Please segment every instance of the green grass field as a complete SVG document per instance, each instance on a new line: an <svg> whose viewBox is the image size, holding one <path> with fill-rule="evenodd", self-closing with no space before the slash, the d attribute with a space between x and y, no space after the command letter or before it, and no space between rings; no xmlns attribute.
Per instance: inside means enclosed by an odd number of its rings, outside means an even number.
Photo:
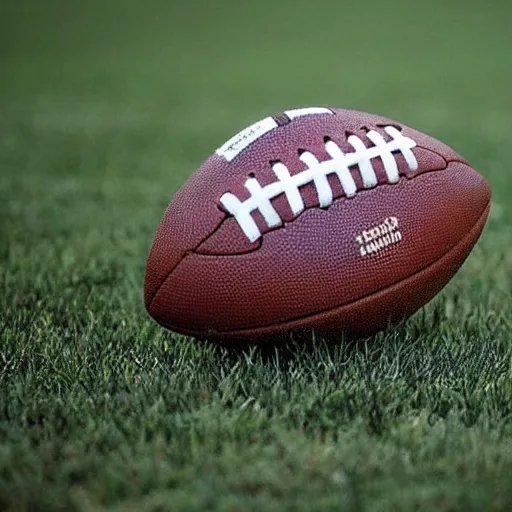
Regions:
<svg viewBox="0 0 512 512"><path fill-rule="evenodd" d="M506 1L360 2L352 1L257 1L82 2L11 0L0 4L0 510L224 511L395 510L475 511L512 509L512 170L510 163L512 103L512 4ZM396 330L361 342L236 353L205 345L160 329L146 315L141 297L145 260L156 226L173 193L214 149L247 124L285 108L312 105L344 106L387 115L431 134L456 148L491 182L494 204L484 235L460 272L435 300Z"/></svg>

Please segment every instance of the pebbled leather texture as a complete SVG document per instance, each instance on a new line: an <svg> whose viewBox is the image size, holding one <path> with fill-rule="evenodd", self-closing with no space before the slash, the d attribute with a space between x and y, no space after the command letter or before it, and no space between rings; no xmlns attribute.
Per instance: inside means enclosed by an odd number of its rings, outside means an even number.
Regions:
<svg viewBox="0 0 512 512"><path fill-rule="evenodd" d="M202 338L224 341L231 339L271 338L294 331L315 329L323 334L343 332L354 335L371 333L411 314L434 296L454 274L475 243L484 225L490 199L490 190L485 180L452 149L429 136L389 119L354 111L334 109L335 115L314 115L298 118L267 133L250 145L230 162L216 154L210 157L179 191L167 210L157 232L148 260L145 284L146 307L155 320L167 328ZM255 242L249 242L233 218L219 207L219 198L230 191L242 200L249 196L243 184L251 172L263 186L276 180L270 162L278 160L286 165L292 175L305 169L305 164L298 159L299 150L311 151L320 161L330 158L325 150L324 137L329 137L345 152L354 151L345 139L355 133L368 147L373 144L364 136L369 129L381 132L386 125L394 125L418 144L412 150L418 162L418 170L411 173L402 155L396 154L400 177L398 184L388 184L380 158L372 161L379 183L373 188L363 189L357 169L350 169L359 189L353 198L346 198L337 180L329 178L335 199L328 208L320 208L313 184L300 189L307 209L295 217L282 194L271 203L284 221L282 226L270 230L257 212L253 214L263 236ZM389 244L373 253L361 255L371 229L391 218L396 219L395 235Z"/></svg>

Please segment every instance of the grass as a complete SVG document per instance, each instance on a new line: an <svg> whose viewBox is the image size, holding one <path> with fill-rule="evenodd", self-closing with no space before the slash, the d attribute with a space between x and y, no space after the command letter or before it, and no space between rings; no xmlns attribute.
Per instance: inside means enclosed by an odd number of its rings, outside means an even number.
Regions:
<svg viewBox="0 0 512 512"><path fill-rule="evenodd" d="M0 5L0 380L0 510L433 510L510 510L512 458L512 211L509 163L512 70L508 64L512 41L509 29L512 10L508 2L477 3L335 2L176 2L141 4L131 1L74 3L54 0L38 6L27 0ZM484 235L461 271L437 298L393 332L355 343L230 352L163 331L148 318L141 303L145 259L154 230L173 193L212 150L243 126L270 113L297 105L331 104L382 113L419 128L454 146L488 179L493 190L493 208Z"/></svg>

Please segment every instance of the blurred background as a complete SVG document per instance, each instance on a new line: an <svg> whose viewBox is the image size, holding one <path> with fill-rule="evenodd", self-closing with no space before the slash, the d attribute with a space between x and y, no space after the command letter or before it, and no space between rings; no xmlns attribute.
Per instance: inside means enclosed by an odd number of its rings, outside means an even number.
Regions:
<svg viewBox="0 0 512 512"><path fill-rule="evenodd" d="M135 135L147 129L166 137L174 152L173 134L191 146L179 148L183 152L198 150L207 153L238 128L260 116L297 105L330 104L380 112L453 139L451 143L510 127L512 71L510 56L512 48L512 6L507 0L484 1L435 0L431 2L330 0L312 2L304 0L241 2L231 0L147 1L120 0L84 2L53 0L44 3L23 0L0 3L0 35L1 63L0 97L3 120L16 118L37 130L94 136L130 131Z"/></svg>
<svg viewBox="0 0 512 512"><path fill-rule="evenodd" d="M146 253L157 223L174 192L214 149L247 124L272 113L296 106L327 105L347 107L383 114L432 134L456 148L491 182L494 192L493 220L509 220L512 210L509 194L512 182L508 166L512 105L512 30L512 3L507 0L482 1L434 0L429 2L332 0L262 0L247 3L229 0L109 1L20 0L0 2L0 227L3 239L27 259L38 240L62 237L78 249L69 259L86 258L122 245L117 257L128 257L126 269L136 268L136 283L140 283ZM36 248L32 257L42 258Z"/></svg>

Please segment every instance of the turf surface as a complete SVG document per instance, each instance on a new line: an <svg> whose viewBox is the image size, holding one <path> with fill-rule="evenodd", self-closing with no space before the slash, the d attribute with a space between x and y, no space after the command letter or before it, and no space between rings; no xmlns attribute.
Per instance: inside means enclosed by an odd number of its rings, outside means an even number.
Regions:
<svg viewBox="0 0 512 512"><path fill-rule="evenodd" d="M512 6L509 2L305 2L208 2L36 2L11 0L0 4L0 510L224 510L510 510L512 506L512 287L512 179L509 165L512 104L512 70L510 66ZM356 344L235 353L199 344L159 329L144 313L141 291L146 254L159 218L174 192L213 149L246 124L285 108L316 104L343 106L385 114L421 129L454 146L491 182L494 204L485 233L466 264L441 295L397 330Z"/></svg>

